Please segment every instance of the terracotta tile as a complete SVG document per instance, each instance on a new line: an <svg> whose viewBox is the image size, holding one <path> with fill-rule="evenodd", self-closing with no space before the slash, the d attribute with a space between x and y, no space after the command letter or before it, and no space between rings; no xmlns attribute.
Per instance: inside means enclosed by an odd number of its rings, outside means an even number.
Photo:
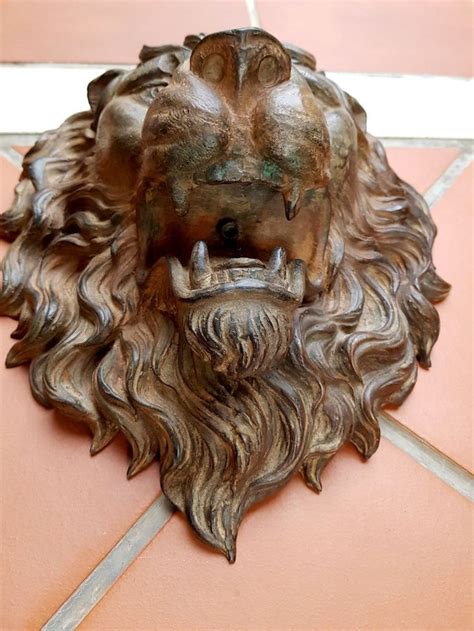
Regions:
<svg viewBox="0 0 474 631"><path fill-rule="evenodd" d="M9 208L13 200L14 194L14 188L18 180L21 170L4 157L0 155L0 213Z"/></svg>
<svg viewBox="0 0 474 631"><path fill-rule="evenodd" d="M89 437L83 430L35 403L31 396L26 368L4 369L4 358L13 341L8 338L16 323L9 319L0 317L0 380L1 426L0 436L2 507L1 513L2 569L2 629L37 629L69 595L117 541L159 493L158 466L153 466L133 480L126 481L127 449L124 440L117 440L104 451L93 458L89 456ZM18 170L2 160L1 192L9 197L18 176ZM2 199L2 210L9 204Z"/></svg>
<svg viewBox="0 0 474 631"><path fill-rule="evenodd" d="M472 187L474 168L471 163L454 185L434 207L433 215L438 227L438 234L434 249L434 257L438 271L453 286L450 295L438 308L441 320L441 333L432 355L432 368L428 371L420 370L416 387L402 407L396 411L395 416L428 441L468 469L472 467L473 353L472 322L472 270L473 226Z"/></svg>
<svg viewBox="0 0 474 631"><path fill-rule="evenodd" d="M156 45L182 42L185 35L190 33L209 32L248 25L249 21L244 0L104 0L73 2L69 0L24 0L20 2L7 2L3 4L3 39L1 61L136 63L142 44Z"/></svg>
<svg viewBox="0 0 474 631"><path fill-rule="evenodd" d="M418 192L424 194L428 189L448 167L459 154L458 148L421 148L416 147L404 148L399 148L391 147L386 150L390 165L395 171L399 177L415 187Z"/></svg>
<svg viewBox="0 0 474 631"><path fill-rule="evenodd" d="M116 441L101 454L91 459L88 454L89 438L84 432L37 405L31 398L26 369L6 370L2 368L1 388L2 394L2 531L3 551L2 570L9 581L4 582L2 613L3 624L15 629L38 628L87 575L123 534L156 496L159 490L158 467L153 467L131 481L126 481L127 449L123 440ZM14 328L10 322L2 318L0 324L2 359L11 344L7 334Z"/></svg>
<svg viewBox="0 0 474 631"><path fill-rule="evenodd" d="M25 154L30 150L31 146L23 146L13 145L13 147L12 148L19 153L23 155L27 155Z"/></svg>
<svg viewBox="0 0 474 631"><path fill-rule="evenodd" d="M106 596L79 628L89 631L107 629L227 630L320 629L371 629L470 629L471 537L469 502L390 444L383 442L378 453L364 465L349 449L332 462L325 478L325 489L319 497L306 488L300 479L296 479L278 495L250 514L241 528L236 565L230 567L224 558L209 551L196 541L182 518L176 515Z"/></svg>
<svg viewBox="0 0 474 631"><path fill-rule="evenodd" d="M14 188L18 180L21 170L4 157L0 155L0 213L1 213L10 208L12 202L14 197ZM0 239L0 260L2 259L7 249L8 244ZM0 357L0 364L3 364L4 360Z"/></svg>
<svg viewBox="0 0 474 631"><path fill-rule="evenodd" d="M2 411L1 449L2 453L2 536L3 548L2 571L9 580L4 582L2 612L3 628L22 629L39 627L87 575L159 493L158 466L153 466L130 482L126 480L127 450L124 440L117 440L102 453L93 458L88 455L89 438L83 431L36 404L31 397L26 369L5 370L2 365L1 385ZM3 359L11 343L8 336L14 325L3 317L0 321L1 353Z"/></svg>
<svg viewBox="0 0 474 631"><path fill-rule="evenodd" d="M471 5L469 1L421 0L414 2L403 0L385 0L293 0L289 2L277 0L257 0L262 27L278 37L307 49L317 56L319 68L334 71L380 72L471 76L472 72L472 20Z"/></svg>

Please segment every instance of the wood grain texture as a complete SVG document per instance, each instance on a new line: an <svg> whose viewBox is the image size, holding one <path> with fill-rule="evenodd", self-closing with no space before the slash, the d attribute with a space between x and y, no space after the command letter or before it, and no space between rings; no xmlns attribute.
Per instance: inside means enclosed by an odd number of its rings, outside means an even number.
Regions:
<svg viewBox="0 0 474 631"><path fill-rule="evenodd" d="M365 113L357 102L316 69L313 56L294 47L283 47L274 37L257 29L242 29L186 39L184 46L144 47L137 69L108 71L89 85L90 111L70 117L59 129L44 134L25 158L13 206L0 220L2 235L13 241L4 262L0 312L19 320L7 365L31 362L31 387L36 400L90 426L94 454L122 431L132 447L131 477L159 458L163 493L187 518L199 537L234 561L237 529L248 507L279 489L298 471L315 491L321 491L321 470L348 440L367 458L378 448L380 409L400 404L414 386L418 362L426 368L440 326L433 303L444 298L450 287L437 276L430 256L436 230L424 199L390 169L381 144L366 132Z"/></svg>

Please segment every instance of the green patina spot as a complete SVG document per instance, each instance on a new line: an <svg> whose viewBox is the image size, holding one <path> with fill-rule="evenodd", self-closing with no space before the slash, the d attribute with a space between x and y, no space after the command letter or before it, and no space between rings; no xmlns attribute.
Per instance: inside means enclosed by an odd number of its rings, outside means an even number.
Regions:
<svg viewBox="0 0 474 631"><path fill-rule="evenodd" d="M226 164L221 164L219 165L214 165L208 168L206 175L209 180L218 181L224 181L226 178Z"/></svg>
<svg viewBox="0 0 474 631"><path fill-rule="evenodd" d="M280 170L278 166L273 162L265 161L262 168L262 177L265 179L272 180L278 178L280 175Z"/></svg>

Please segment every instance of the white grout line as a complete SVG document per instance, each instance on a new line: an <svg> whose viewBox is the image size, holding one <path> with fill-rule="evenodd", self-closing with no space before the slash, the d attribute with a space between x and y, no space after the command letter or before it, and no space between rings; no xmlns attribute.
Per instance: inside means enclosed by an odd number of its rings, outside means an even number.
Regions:
<svg viewBox="0 0 474 631"><path fill-rule="evenodd" d="M409 138L379 137L383 144L387 148L458 148L465 151L473 149L473 142L470 140L454 138ZM0 133L0 149L10 148L12 145L23 146L30 146L34 144L39 137L39 133Z"/></svg>
<svg viewBox="0 0 474 631"><path fill-rule="evenodd" d="M386 412L379 418L382 435L397 447L456 491L468 499L474 502L474 476L461 466L417 435Z"/></svg>
<svg viewBox="0 0 474 631"><path fill-rule="evenodd" d="M466 150L454 160L444 172L432 185L424 195L425 200L431 208L435 205L454 183L461 174L473 159L473 153L472 148Z"/></svg>
<svg viewBox="0 0 474 631"><path fill-rule="evenodd" d="M432 138L386 137L379 137L385 147L410 148L441 148L452 147L467 150L472 148L473 144L472 140L455 138Z"/></svg>
<svg viewBox="0 0 474 631"><path fill-rule="evenodd" d="M32 68L41 70L58 69L68 70L72 69L95 70L99 72L110 69L119 69L130 70L136 66L132 63L107 63L93 62L89 63L73 62L4 62L0 62L0 69L9 67L20 69ZM453 79L457 81L463 81L471 84L473 78L459 75L413 74L387 73L379 72L349 72L331 71L328 69L321 69L332 75L346 75L374 78L390 78L399 79L408 78L431 79L436 80Z"/></svg>
<svg viewBox="0 0 474 631"><path fill-rule="evenodd" d="M24 134L18 133L0 133L0 148L4 149L9 148L13 145L22 146L30 146L34 144L39 137L39 133L28 133Z"/></svg>
<svg viewBox="0 0 474 631"><path fill-rule="evenodd" d="M411 138L447 138L472 139L474 135L474 119L471 114L474 109L474 81L469 79L414 75L393 75L328 72L328 77L335 80L339 86L358 100L367 113L368 132L378 137Z"/></svg>
<svg viewBox="0 0 474 631"><path fill-rule="evenodd" d="M328 76L356 98L367 111L369 132L379 137L408 138L453 138L466 139L474 137L474 122L471 113L474 109L474 81L464 78L431 76L328 72ZM86 88L88 82L112 66L108 65L50 64L0 64L0 83L6 96L0 100L0 133L35 133L58 127L66 117L75 112L87 109ZM30 102L32 92L35 94L35 105L25 117L24 103Z"/></svg>
<svg viewBox="0 0 474 631"><path fill-rule="evenodd" d="M437 138L379 137L385 147L416 148L444 148L449 147L460 148L466 150L472 149L474 145L472 140L461 139L457 138ZM39 138L39 133L0 133L0 147L9 147L12 145L21 145L30 146Z"/></svg>
<svg viewBox="0 0 474 631"><path fill-rule="evenodd" d="M23 160L24 156L17 151L12 147L6 147L0 146L0 155L4 157L13 165L20 168L22 167Z"/></svg>
<svg viewBox="0 0 474 631"><path fill-rule="evenodd" d="M260 20L256 0L246 0L246 6L251 26L256 28L260 28Z"/></svg>
<svg viewBox="0 0 474 631"><path fill-rule="evenodd" d="M160 495L158 499L150 506L97 566L42 628L42 631L73 631L98 603L132 563L157 534L172 516L174 509L172 505L164 495Z"/></svg>

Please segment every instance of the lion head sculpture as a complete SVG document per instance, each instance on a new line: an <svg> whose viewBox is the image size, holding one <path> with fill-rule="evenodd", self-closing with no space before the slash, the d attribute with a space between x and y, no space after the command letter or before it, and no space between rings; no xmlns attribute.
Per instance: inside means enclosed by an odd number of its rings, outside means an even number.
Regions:
<svg viewBox="0 0 474 631"><path fill-rule="evenodd" d="M391 171L381 144L366 132L365 114L360 105L316 68L314 57L254 28L187 38L183 46L143 47L136 69L108 71L89 85L90 111L69 117L57 130L45 133L26 156L13 207L0 218L2 236L13 241L4 262L0 312L19 320L7 361L9 368L30 361L31 388L37 401L87 425L93 434L91 453L96 454L121 431L131 445L130 477L158 458L163 492L186 517L200 537L234 561L237 530L244 512L300 472L308 485L320 492L322 468L348 440L367 459L379 445L378 416L384 406L401 404L415 383L417 363L426 368L440 325L432 302L443 299L450 287L436 275L431 258L435 228L423 198Z"/></svg>

